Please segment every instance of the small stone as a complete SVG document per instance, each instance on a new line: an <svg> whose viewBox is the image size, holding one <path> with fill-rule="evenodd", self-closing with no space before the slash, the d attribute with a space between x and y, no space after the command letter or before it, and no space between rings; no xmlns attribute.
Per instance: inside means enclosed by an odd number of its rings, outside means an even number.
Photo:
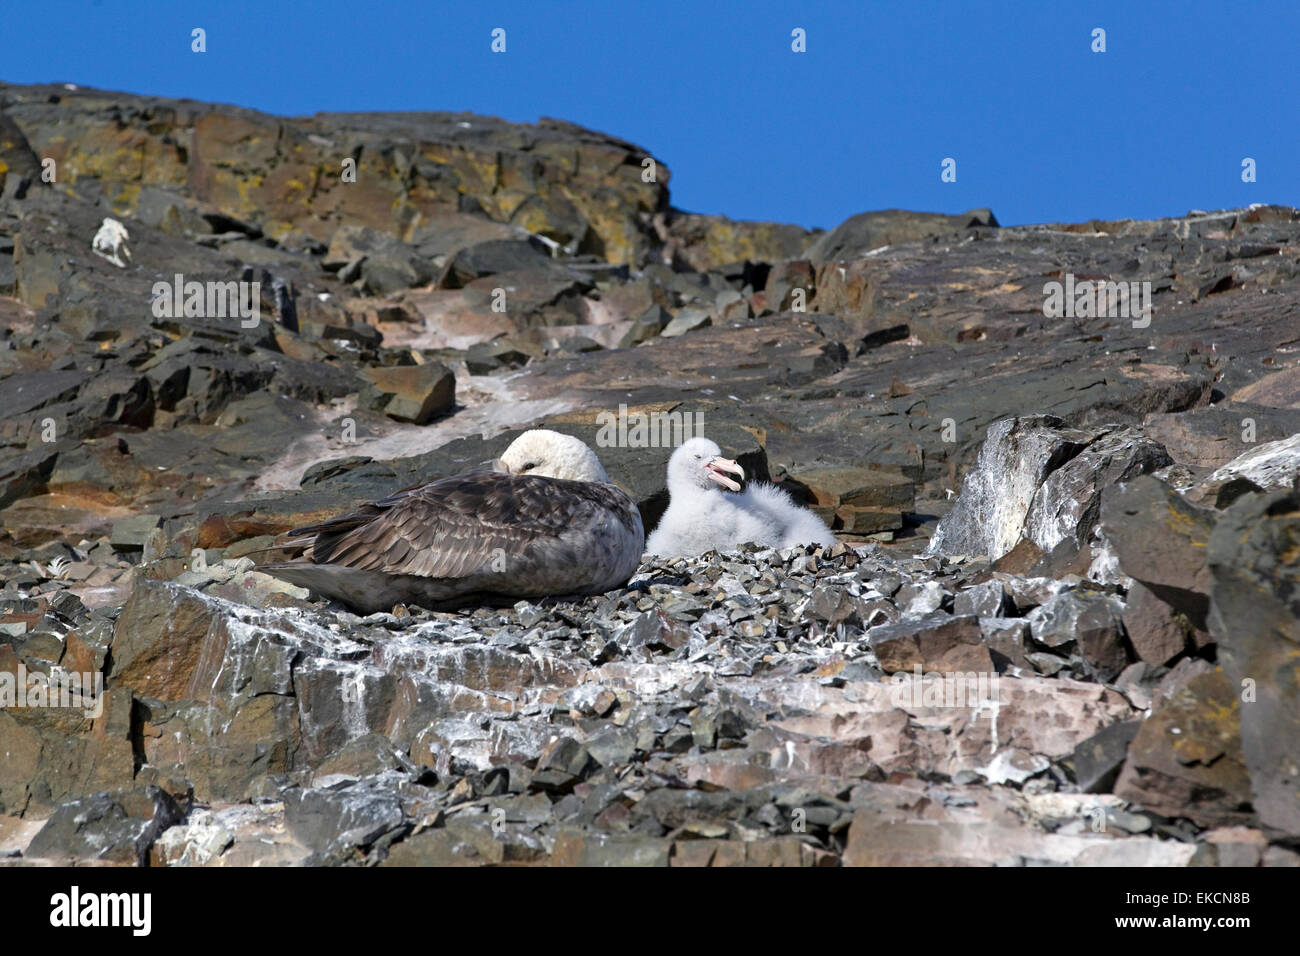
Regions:
<svg viewBox="0 0 1300 956"><path fill-rule="evenodd" d="M707 312L695 309L686 308L679 311L660 333L661 338L670 338L680 336L696 329L712 325L712 319Z"/></svg>
<svg viewBox="0 0 1300 956"><path fill-rule="evenodd" d="M954 598L954 615L974 615L991 618L1004 616L1011 607L1002 582L996 579L991 579L959 591Z"/></svg>

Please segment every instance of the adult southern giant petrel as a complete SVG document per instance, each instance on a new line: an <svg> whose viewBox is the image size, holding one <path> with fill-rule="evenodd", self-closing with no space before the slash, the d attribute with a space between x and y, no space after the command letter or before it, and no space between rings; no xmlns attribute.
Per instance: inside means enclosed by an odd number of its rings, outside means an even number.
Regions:
<svg viewBox="0 0 1300 956"><path fill-rule="evenodd" d="M645 534L637 507L626 493L612 483L594 452L578 438L539 428L520 435L495 464L497 471L479 471L439 479L395 493L349 514L291 532L291 539L280 547L305 549L295 561L264 565L260 570L363 612L386 610L401 602L442 609L509 599L597 594L624 584L637 571Z"/></svg>

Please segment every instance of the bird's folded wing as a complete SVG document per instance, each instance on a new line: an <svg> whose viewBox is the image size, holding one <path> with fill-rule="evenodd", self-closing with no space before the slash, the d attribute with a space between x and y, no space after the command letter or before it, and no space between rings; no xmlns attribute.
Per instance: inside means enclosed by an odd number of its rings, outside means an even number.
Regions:
<svg viewBox="0 0 1300 956"><path fill-rule="evenodd" d="M314 536L310 561L394 574L409 574L430 577L465 577L503 557L510 564L532 545L565 536L595 523L611 511L629 525L636 510L624 493L613 486L497 473L476 473L443 478L364 506L354 513L293 532L296 537Z"/></svg>

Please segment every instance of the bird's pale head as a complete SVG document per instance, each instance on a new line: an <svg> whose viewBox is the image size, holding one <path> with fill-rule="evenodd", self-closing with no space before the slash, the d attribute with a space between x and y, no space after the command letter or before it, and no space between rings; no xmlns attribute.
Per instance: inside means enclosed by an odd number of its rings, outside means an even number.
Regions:
<svg viewBox="0 0 1300 956"><path fill-rule="evenodd" d="M708 439L699 436L683 443L671 456L668 467L668 484L670 493L675 489L685 490L691 487L710 490L717 486L738 492L742 486L730 476L736 476L743 481L744 469L735 461L723 457L719 445Z"/></svg>
<svg viewBox="0 0 1300 956"><path fill-rule="evenodd" d="M518 475L526 475L589 482L609 482L609 477L594 452L579 438L545 429L533 429L518 436L494 464L496 470Z"/></svg>

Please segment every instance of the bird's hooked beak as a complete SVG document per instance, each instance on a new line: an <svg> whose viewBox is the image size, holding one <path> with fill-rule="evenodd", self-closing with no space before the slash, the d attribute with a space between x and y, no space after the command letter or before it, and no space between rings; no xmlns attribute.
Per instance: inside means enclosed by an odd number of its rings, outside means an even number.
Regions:
<svg viewBox="0 0 1300 956"><path fill-rule="evenodd" d="M728 477L728 473L737 475L742 481L744 477L744 470L736 461L719 457L715 457L705 464L704 468L709 478L720 485L734 492L739 492L741 488L740 484Z"/></svg>
<svg viewBox="0 0 1300 956"><path fill-rule="evenodd" d="M480 467L490 471L508 474L512 472L502 458L496 458L487 460L481 463Z"/></svg>

